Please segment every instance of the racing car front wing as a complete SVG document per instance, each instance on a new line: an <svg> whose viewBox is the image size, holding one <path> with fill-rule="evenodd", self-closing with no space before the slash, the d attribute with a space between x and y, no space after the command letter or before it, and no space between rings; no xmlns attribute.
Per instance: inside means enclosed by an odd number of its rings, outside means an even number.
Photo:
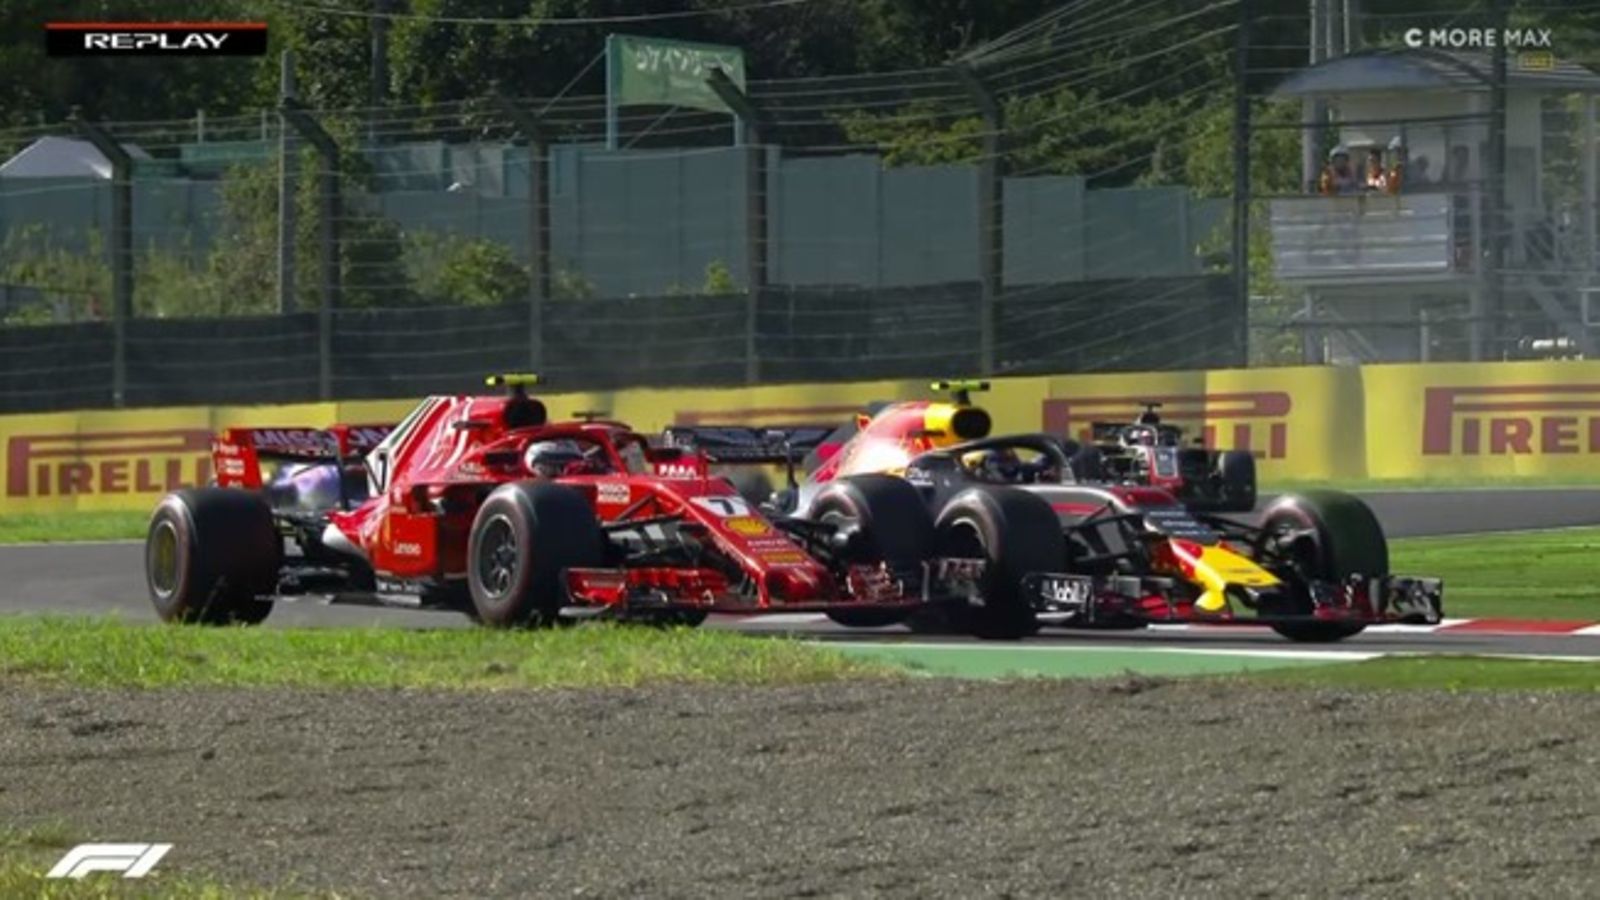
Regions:
<svg viewBox="0 0 1600 900"><path fill-rule="evenodd" d="M1236 601L1255 608L1254 614L1235 618L1232 609L1222 615L1202 613L1196 610L1184 584L1177 579L1152 576L1091 576L1067 573L1033 573L1024 577L1023 588L1037 612L1067 614L1070 620L1085 624L1134 619L1152 622L1206 622L1263 623L1294 621L1337 621L1368 624L1388 623L1435 624L1442 621L1442 579L1409 576L1351 577L1341 582L1315 581L1304 584L1311 605L1308 612L1286 613L1268 595L1241 590Z"/></svg>
<svg viewBox="0 0 1600 900"><path fill-rule="evenodd" d="M967 598L976 592L985 569L984 561L964 558L938 558L896 569L882 563L847 566L837 594L791 597L775 587L783 581L769 573L763 589L757 589L752 582L734 583L720 570L709 568L637 567L611 568L572 568L563 571L568 595L575 603L641 610L693 610L728 613L793 612L862 609L912 608L947 599Z"/></svg>

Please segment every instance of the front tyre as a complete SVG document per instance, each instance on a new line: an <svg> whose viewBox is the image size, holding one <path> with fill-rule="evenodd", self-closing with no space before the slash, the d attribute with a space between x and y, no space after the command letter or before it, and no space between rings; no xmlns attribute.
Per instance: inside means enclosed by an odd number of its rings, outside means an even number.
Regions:
<svg viewBox="0 0 1600 900"><path fill-rule="evenodd" d="M913 569L931 556L935 541L934 522L918 489L901 478L877 474L865 474L831 481L818 495L812 506L811 518L854 532L848 562L884 562L894 569ZM858 608L829 610L824 614L836 624L853 628L884 627L900 623L911 614L911 610Z"/></svg>
<svg viewBox="0 0 1600 900"><path fill-rule="evenodd" d="M520 482L500 486L486 498L475 517L468 540L468 582L475 619L484 625L493 628L536 627L555 624L567 595L562 573L566 568L599 567L604 559L604 536L590 504L582 493L561 485Z"/></svg>
<svg viewBox="0 0 1600 900"><path fill-rule="evenodd" d="M234 488L200 488L177 491L164 497L152 515L145 546L145 569L148 592L158 615L164 622L207 625L260 624L272 610L272 601L257 598L275 593L282 554L282 541L275 528L270 507L261 496Z"/></svg>
<svg viewBox="0 0 1600 900"><path fill-rule="evenodd" d="M1256 550L1257 558L1276 559L1286 563L1299 577L1300 584L1290 584L1294 614L1310 615L1313 608L1304 580L1341 582L1351 575L1381 577L1390 574L1387 540L1375 515L1365 503L1354 496L1334 491L1312 491L1297 495L1281 496L1265 511ZM1364 631L1365 623L1303 621L1275 623L1271 627L1282 636L1298 642L1327 643L1343 640Z"/></svg>
<svg viewBox="0 0 1600 900"><path fill-rule="evenodd" d="M1066 564L1066 546L1060 522L1050 504L1038 496L1014 488L971 488L955 496L938 516L937 532L942 556L985 559L986 565L981 587L983 607L961 607L957 614L964 629L986 639L1017 639L1034 633L1040 628L1031 599L1022 591L1023 578L1031 573L1057 571Z"/></svg>

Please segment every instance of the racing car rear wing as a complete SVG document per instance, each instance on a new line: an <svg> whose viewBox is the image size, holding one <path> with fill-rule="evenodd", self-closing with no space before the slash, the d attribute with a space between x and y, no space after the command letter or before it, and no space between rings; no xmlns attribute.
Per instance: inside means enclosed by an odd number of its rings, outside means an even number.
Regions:
<svg viewBox="0 0 1600 900"><path fill-rule="evenodd" d="M818 425L805 424L765 427L725 426L670 426L662 432L663 449L675 447L694 451L713 464L736 465L783 465L790 487L796 485L795 467L810 454L819 449L837 429L837 425Z"/></svg>
<svg viewBox="0 0 1600 900"><path fill-rule="evenodd" d="M713 426L670 426L663 431L664 446L690 448L703 452L710 462L726 464L783 464L800 459L817 447L835 430L836 425L792 425L773 427Z"/></svg>
<svg viewBox="0 0 1600 900"><path fill-rule="evenodd" d="M231 428L223 430L212 442L214 472L219 486L258 489L264 484L260 463L263 459L307 463L342 463L346 460L357 458L376 447L395 426L387 424L374 425L335 425L326 429L304 428Z"/></svg>

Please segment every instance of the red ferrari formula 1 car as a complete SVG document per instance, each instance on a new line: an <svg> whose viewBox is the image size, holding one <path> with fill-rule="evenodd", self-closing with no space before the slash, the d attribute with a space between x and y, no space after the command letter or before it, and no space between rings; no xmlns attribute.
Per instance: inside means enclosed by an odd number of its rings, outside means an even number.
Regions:
<svg viewBox="0 0 1600 900"><path fill-rule="evenodd" d="M917 487L935 520L936 554L982 560L985 571L974 593L946 610L954 625L989 636L1021 636L1039 628L1041 613L1067 627L1121 627L1178 622L1260 625L1298 641L1340 641L1377 622L1439 622L1443 584L1437 579L1391 575L1385 535L1369 508L1356 497L1330 491L1281 496L1249 521L1194 508L1168 486L1111 479L1085 481L1073 473L1082 448L1046 433L990 437L991 418L967 396L986 383L937 383L934 388L953 389L954 400L888 403L843 431L817 442L816 464L797 489L778 493L773 507L805 519L836 514L831 502L817 507L838 485L871 473L892 473ZM885 624L894 619L881 615L847 624ZM1162 444L1134 443L1133 447L1154 451Z"/></svg>
<svg viewBox="0 0 1600 900"><path fill-rule="evenodd" d="M709 612L828 611L908 612L964 587L980 574L969 562L935 560L916 536L932 532L932 521L915 487L889 476L856 481L817 499L820 509L847 507L862 513L848 520L773 520L740 497L727 481L710 475L704 454L653 445L621 423L594 419L555 423L525 390L533 376L502 376L490 382L512 385L511 396L430 396L394 428L230 429L213 444L218 486L174 492L162 500L152 518L145 551L148 588L159 615L170 622L255 623L265 618L275 600L293 597L462 611L486 625L501 627L550 623L566 609L587 608L622 618L696 624ZM285 463L273 477L262 471L263 460Z"/></svg>

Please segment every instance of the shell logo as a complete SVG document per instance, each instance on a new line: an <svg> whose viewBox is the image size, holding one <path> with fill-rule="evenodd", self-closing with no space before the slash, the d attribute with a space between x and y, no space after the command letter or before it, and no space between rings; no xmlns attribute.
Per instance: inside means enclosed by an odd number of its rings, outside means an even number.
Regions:
<svg viewBox="0 0 1600 900"><path fill-rule="evenodd" d="M734 533L744 536L751 537L765 535L771 531L771 526L763 519L753 516L736 516L725 519L725 526Z"/></svg>

